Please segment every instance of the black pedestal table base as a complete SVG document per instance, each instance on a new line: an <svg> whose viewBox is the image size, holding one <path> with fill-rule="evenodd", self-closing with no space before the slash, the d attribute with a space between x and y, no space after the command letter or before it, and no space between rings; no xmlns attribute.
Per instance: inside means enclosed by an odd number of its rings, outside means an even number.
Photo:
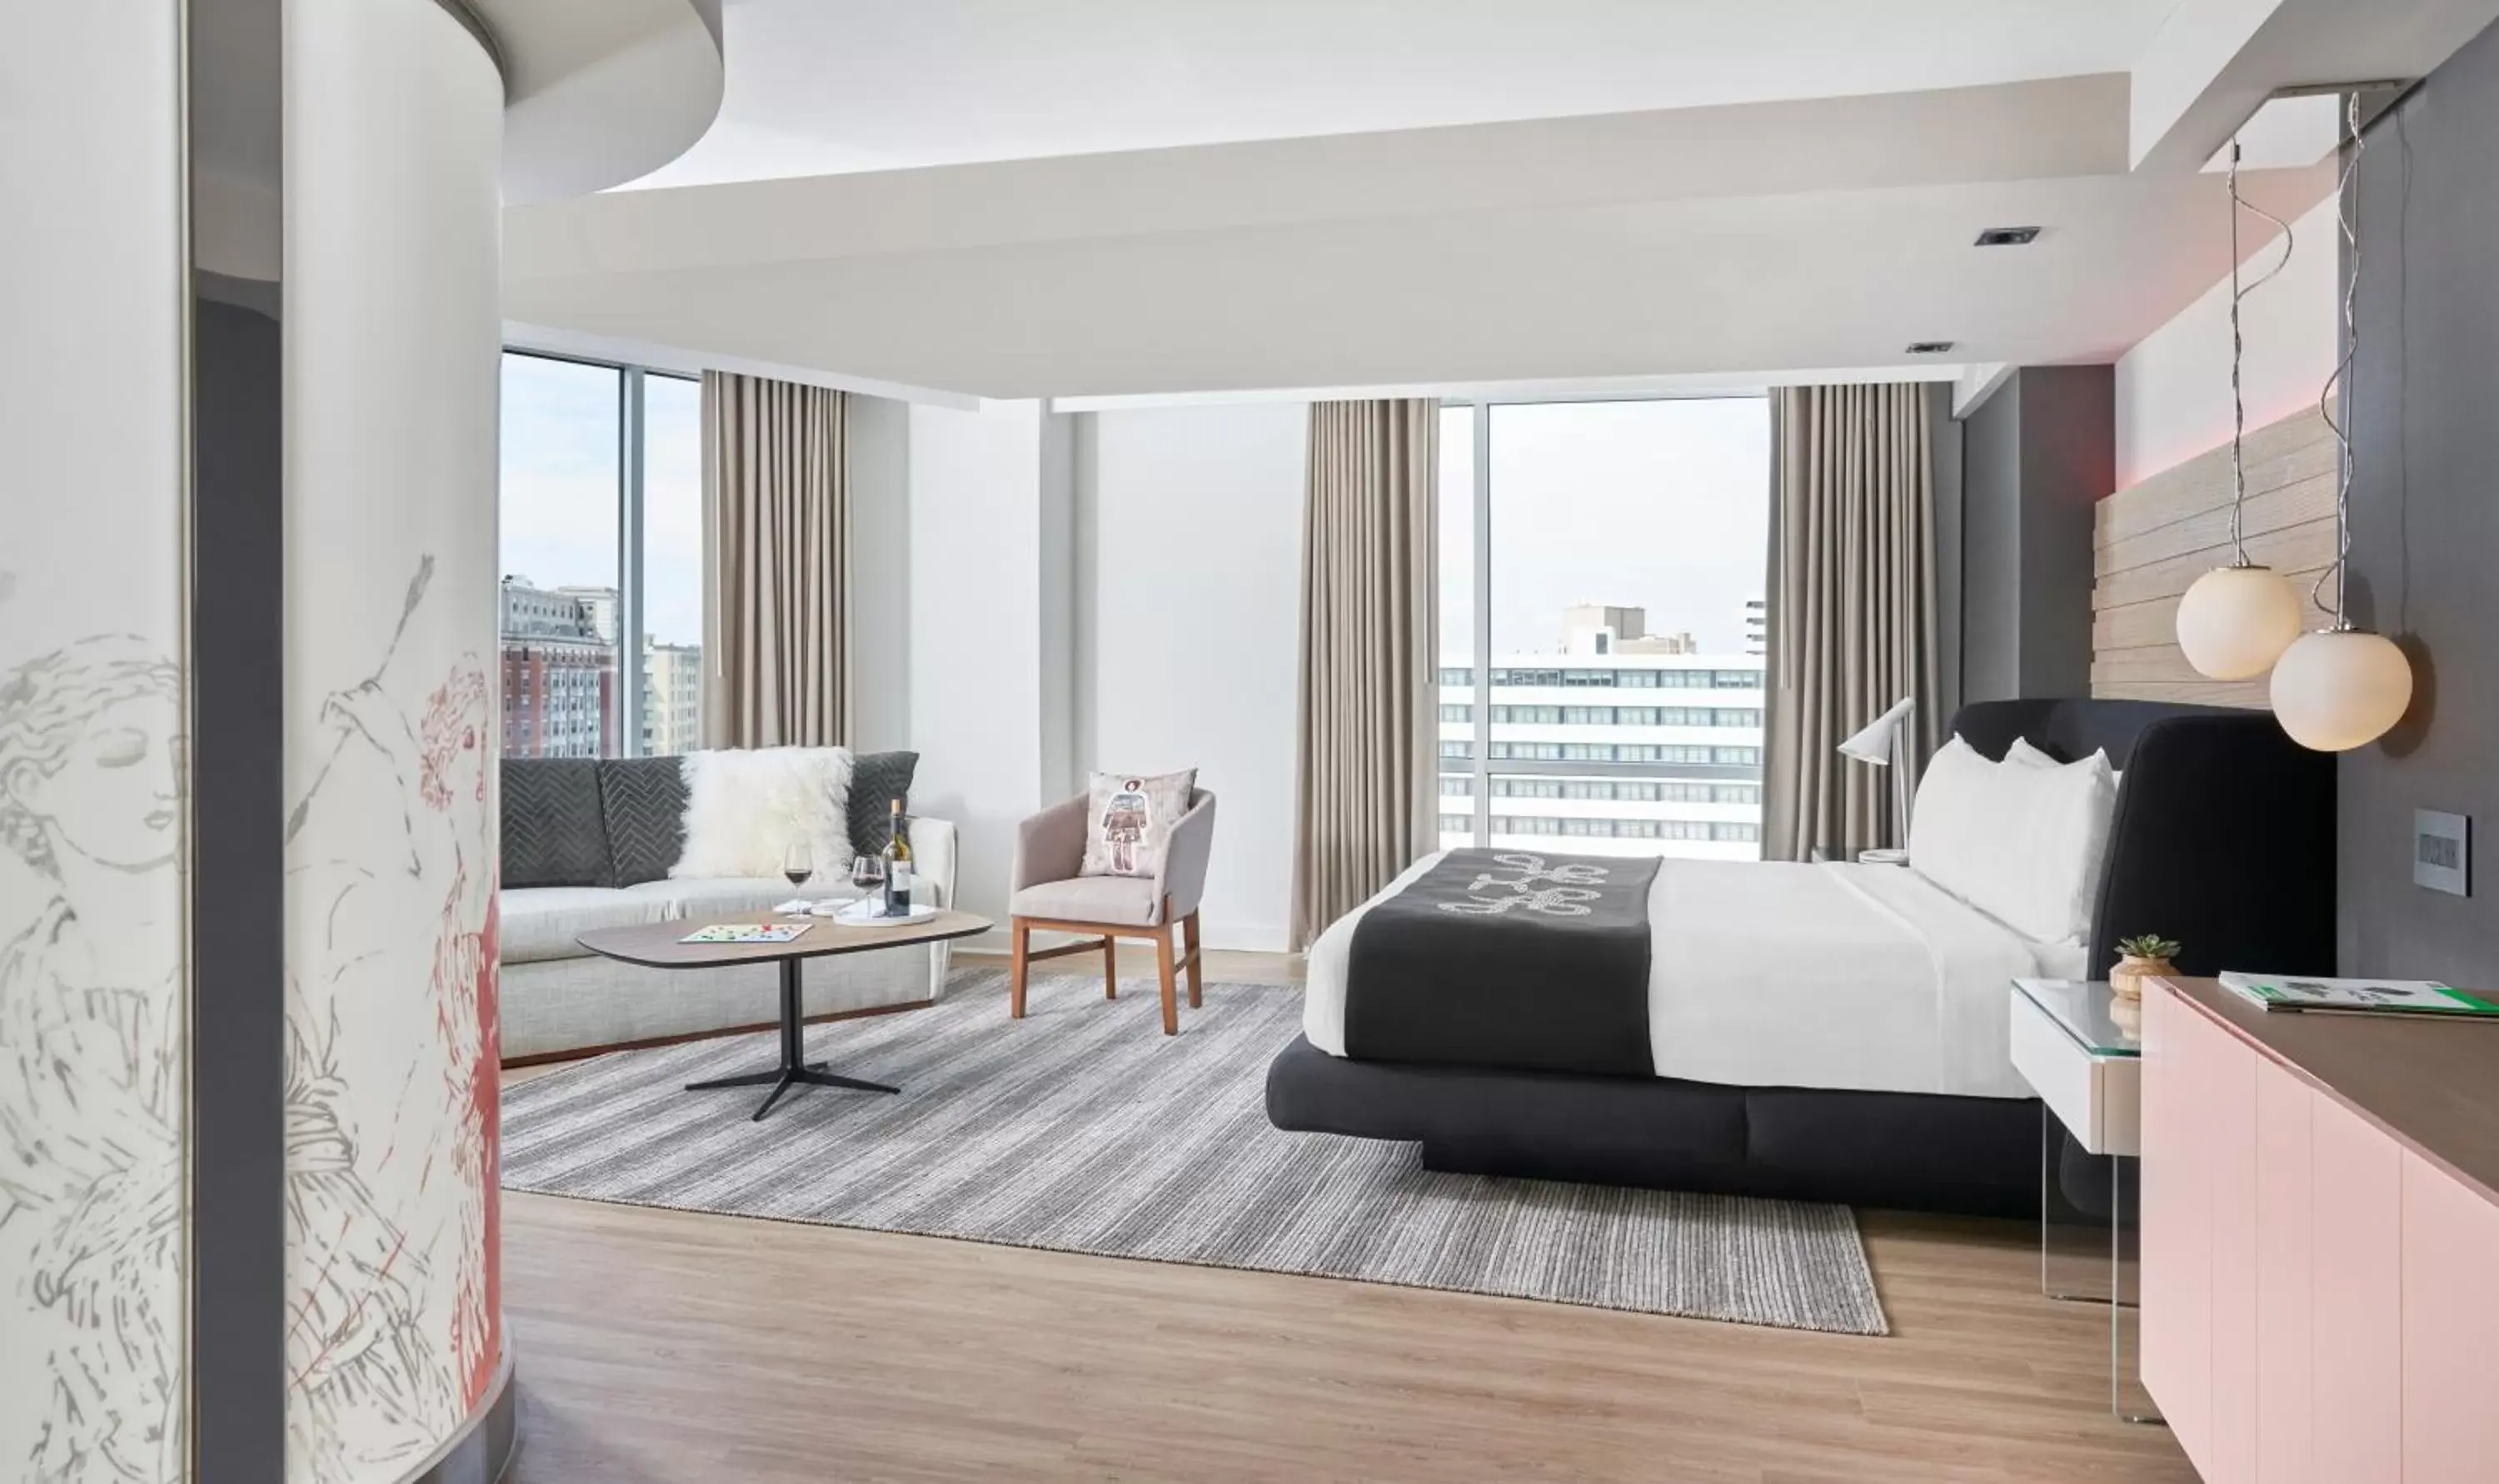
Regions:
<svg viewBox="0 0 2499 1484"><path fill-rule="evenodd" d="M759 1122L793 1086L813 1086L894 1094L901 1090L894 1086L839 1076L827 1071L828 1062L803 1060L803 1010L801 990L801 960L795 958L780 959L780 1057L778 1065L768 1070L686 1083L686 1091L763 1086L772 1087L752 1118Z"/></svg>

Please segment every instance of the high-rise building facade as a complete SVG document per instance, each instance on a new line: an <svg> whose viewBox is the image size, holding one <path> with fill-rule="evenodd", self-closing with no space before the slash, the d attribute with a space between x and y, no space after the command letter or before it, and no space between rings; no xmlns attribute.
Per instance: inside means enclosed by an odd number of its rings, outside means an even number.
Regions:
<svg viewBox="0 0 2499 1484"><path fill-rule="evenodd" d="M1441 843L1573 853L1752 860L1760 856L1766 694L1761 657L1692 654L1687 635L1648 636L1638 609L1606 610L1603 622L1573 624L1601 610L1574 608L1566 624L1574 640L1565 653L1497 655L1486 677L1471 665L1444 665L1439 676Z"/></svg>
<svg viewBox="0 0 2499 1484"><path fill-rule="evenodd" d="M598 758L616 755L616 646L600 634L593 607L577 596L533 587L525 577L506 576L501 591L502 722L506 757Z"/></svg>
<svg viewBox="0 0 2499 1484"><path fill-rule="evenodd" d="M642 752L646 756L673 756L697 750L701 746L700 695L703 653L699 645L676 645L646 641L643 653L644 677Z"/></svg>

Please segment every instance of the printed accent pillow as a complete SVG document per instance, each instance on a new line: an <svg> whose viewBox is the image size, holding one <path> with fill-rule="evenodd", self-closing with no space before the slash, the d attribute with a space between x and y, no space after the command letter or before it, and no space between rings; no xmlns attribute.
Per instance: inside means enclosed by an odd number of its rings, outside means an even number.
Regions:
<svg viewBox="0 0 2499 1484"><path fill-rule="evenodd" d="M845 815L854 761L847 748L784 748L691 752L682 760L687 789L684 851L667 874L676 879L776 878L782 874L785 849L795 840L809 845L812 866L822 880L835 880L847 872L852 856Z"/></svg>
<svg viewBox="0 0 2499 1484"><path fill-rule="evenodd" d="M1193 791L1196 769L1158 775L1093 772L1088 786L1087 839L1080 875L1152 878L1159 873L1172 830L1187 809Z"/></svg>

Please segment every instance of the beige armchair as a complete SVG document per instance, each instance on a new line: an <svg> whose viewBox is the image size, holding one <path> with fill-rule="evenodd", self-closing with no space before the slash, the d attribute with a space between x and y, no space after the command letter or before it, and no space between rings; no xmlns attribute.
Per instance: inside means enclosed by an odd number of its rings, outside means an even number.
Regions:
<svg viewBox="0 0 2499 1484"><path fill-rule="evenodd" d="M1099 950L1104 956L1106 999L1118 996L1117 939L1126 937L1155 944L1164 1034L1177 1035L1176 973L1186 970L1190 1008L1202 1006L1203 981L1198 915L1211 851L1217 796L1200 788L1172 833L1155 877L1080 876L1087 833L1087 798L1080 794L1022 823L1012 879L1012 1016L1023 1017L1028 966L1035 961ZM1034 952L1028 940L1035 929L1092 935L1083 941ZM1175 955L1174 925L1182 931L1181 952Z"/></svg>

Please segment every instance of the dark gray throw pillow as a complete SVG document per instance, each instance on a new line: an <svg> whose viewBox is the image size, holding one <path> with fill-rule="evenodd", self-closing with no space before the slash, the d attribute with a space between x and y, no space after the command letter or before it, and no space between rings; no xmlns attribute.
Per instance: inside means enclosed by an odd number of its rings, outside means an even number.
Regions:
<svg viewBox="0 0 2499 1484"><path fill-rule="evenodd" d="M893 751L856 756L848 802L847 823L853 850L861 854L874 855L881 853L889 841L892 801L901 798L906 819L909 814L909 791L920 755L913 751Z"/></svg>
<svg viewBox="0 0 2499 1484"><path fill-rule="evenodd" d="M619 887L665 879L684 852L684 816L689 796L678 757L604 760L600 765L599 779L613 883Z"/></svg>
<svg viewBox="0 0 2499 1484"><path fill-rule="evenodd" d="M604 887L610 885L608 848L602 822L598 761L592 758L505 758L501 771L502 796L501 884L507 888L545 887Z"/></svg>

